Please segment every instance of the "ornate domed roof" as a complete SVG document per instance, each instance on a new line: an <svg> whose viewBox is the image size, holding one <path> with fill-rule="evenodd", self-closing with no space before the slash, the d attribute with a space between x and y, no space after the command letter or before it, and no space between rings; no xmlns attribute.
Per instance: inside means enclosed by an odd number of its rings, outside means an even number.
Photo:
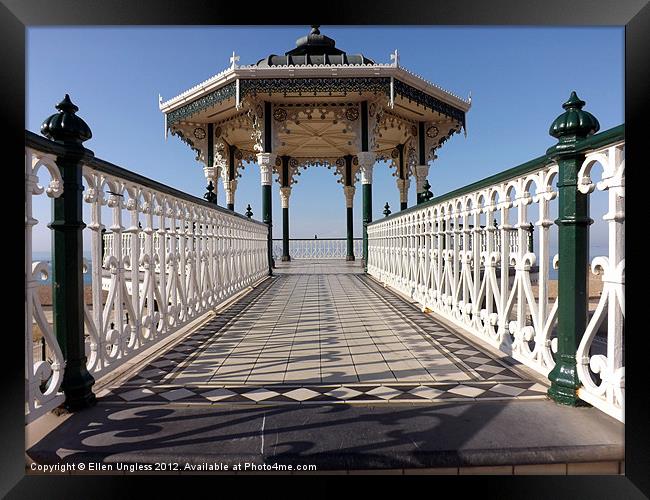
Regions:
<svg viewBox="0 0 650 500"><path fill-rule="evenodd" d="M313 25L309 34L297 39L295 48L287 52L282 56L272 54L258 61L256 65L261 67L297 65L342 65L347 64L358 65L375 64L374 61L360 54L349 55L345 52L335 47L335 40L320 33L319 25Z"/></svg>

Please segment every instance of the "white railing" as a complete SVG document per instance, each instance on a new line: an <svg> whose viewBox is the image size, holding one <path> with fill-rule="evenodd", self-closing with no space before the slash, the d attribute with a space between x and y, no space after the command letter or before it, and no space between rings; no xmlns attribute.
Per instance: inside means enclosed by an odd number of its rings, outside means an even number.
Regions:
<svg viewBox="0 0 650 500"><path fill-rule="evenodd" d="M625 185L625 144L623 140L591 152L587 155L578 175L578 189L585 194L591 193L595 190L606 191L608 195L608 212L601 217L608 225L608 255L593 258L591 264L592 273L602 276L603 288L596 310L588 324L577 351L577 365L579 377L582 385L578 393L582 399L606 412L620 420L624 420L625 383L623 342L625 307ZM604 321L607 321L606 350L604 354L593 348L597 332ZM591 180L591 171L595 165L600 165L602 172L601 179L598 183Z"/></svg>
<svg viewBox="0 0 650 500"><path fill-rule="evenodd" d="M55 162L55 156L31 149L26 147L25 156L25 280L26 284L25 303L25 384L26 420L30 422L61 404L65 397L60 390L65 364L62 352L54 335L52 327L47 319L38 292L39 280L48 278L48 262L32 262L32 247L33 229L40 222L33 217L33 198L44 194L51 198L59 197L63 191L63 184L60 171ZM44 170L48 172L49 182L46 188L39 183L39 173ZM47 354L44 359L40 354L43 340L45 341ZM34 325L40 330L41 339L34 339Z"/></svg>
<svg viewBox="0 0 650 500"><path fill-rule="evenodd" d="M132 181L85 164L82 174L87 185L83 201L91 205L91 219L87 230L91 232L92 308L84 309L87 338L88 369L96 378L114 369L136 352L177 330L268 274L267 226L238 215L156 189L146 183ZM111 241L102 253L103 206L110 208ZM110 284L105 302L102 293L102 275L105 269L110 271ZM124 210L129 219L127 227L123 219Z"/></svg>
<svg viewBox="0 0 650 500"><path fill-rule="evenodd" d="M423 306L506 352L530 368L547 376L555 363L553 354L556 350L557 299L549 298L549 263L558 268L557 254L551 260L550 229L554 224L550 217L551 204L558 200L554 185L558 170L557 164L547 161L518 175L516 169L512 170L512 177L453 196L368 225L368 274L414 299ZM609 226L609 256L593 258L593 271L602 275L604 287L598 306L589 323L577 353L580 380L583 385L579 392L580 398L623 421L624 382L623 347L624 293L624 139L589 153L580 173L580 190L587 193L596 189L609 191L609 210L604 217ZM537 242L537 254L527 248L529 206L536 206L537 219L534 223ZM606 354L602 354L594 341L599 327L606 317L607 321ZM593 184L588 173L596 162L603 167L603 181ZM531 282L531 269L538 264L536 292ZM516 210L516 224L510 225L510 213ZM488 223L499 218L498 228ZM502 241L510 242L506 250L500 245ZM514 268L514 279L507 278Z"/></svg>
<svg viewBox="0 0 650 500"><path fill-rule="evenodd" d="M347 253L347 238L327 238L323 239L289 239L289 254L292 259L312 259L317 260L328 259L346 259ZM356 259L360 259L363 257L362 242L362 238L353 238L353 251ZM275 260L279 260L283 252L282 239L273 239L273 256Z"/></svg>
<svg viewBox="0 0 650 500"><path fill-rule="evenodd" d="M96 380L119 366L134 355L202 316L228 299L268 275L268 226L218 207L98 159L92 159L83 168L84 189L83 200L90 206L90 220L85 220L92 262L78 262L84 273L91 273L91 301L84 299L84 332L88 369ZM66 150L63 146L27 133L29 145L25 150L25 411L27 423L64 403L65 396L61 389L66 362L54 333L51 312L46 310L41 302L41 288L48 278L49 262L33 261L33 230L40 223L34 216L34 199L39 196L58 197L63 194L63 180L55 160ZM102 251L102 230L107 227L116 237L103 256ZM39 176L47 172L49 183L39 182ZM108 290L102 290L103 281L108 281Z"/></svg>

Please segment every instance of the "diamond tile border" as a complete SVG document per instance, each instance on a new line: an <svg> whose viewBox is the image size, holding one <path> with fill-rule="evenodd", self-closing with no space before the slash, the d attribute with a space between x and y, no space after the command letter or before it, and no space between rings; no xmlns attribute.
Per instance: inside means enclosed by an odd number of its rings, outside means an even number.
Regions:
<svg viewBox="0 0 650 500"><path fill-rule="evenodd" d="M507 383L501 382L477 382L421 384L417 383L324 385L303 386L305 385L231 386L216 387L212 386L165 386L135 389L125 386L113 389L99 399L101 403L156 403L229 404L263 404L284 403L305 404L354 403L427 403L444 402L451 399L470 402L474 401L515 399L546 399L546 387L534 381L515 381Z"/></svg>

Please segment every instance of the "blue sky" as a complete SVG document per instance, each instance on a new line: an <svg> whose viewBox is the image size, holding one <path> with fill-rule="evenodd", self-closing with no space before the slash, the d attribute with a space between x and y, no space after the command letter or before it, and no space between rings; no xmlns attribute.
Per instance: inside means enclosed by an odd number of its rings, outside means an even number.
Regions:
<svg viewBox="0 0 650 500"><path fill-rule="evenodd" d="M402 66L464 99L471 92L473 105L467 115L468 136L456 135L442 147L428 177L436 196L539 156L555 142L547 130L572 90L576 90L605 130L624 122L624 29L620 27L576 28L522 27L321 27L321 32L335 39L338 47L350 53L362 53L377 62L390 62L389 54L398 49ZM240 64L251 64L271 53L282 54L295 46L295 40L308 32L310 27L207 27L30 27L27 31L27 129L38 133L43 120L55 111L54 106L67 92L80 109L79 114L91 127L94 137L84 145L101 158L197 196L205 194L205 178L192 150L172 135L165 141L163 116L158 107L158 94L167 100L227 68L233 50L241 57ZM291 194L291 237L345 236L345 208L343 191L330 170L320 167L304 170ZM373 191L373 219L380 218L387 200L394 212L399 206L398 190L387 166L380 163L375 169ZM257 219L262 214L259 169L252 165L243 170L236 196L236 210L242 213L249 202ZM281 212L277 182L274 186L274 237L281 237ZM48 234L42 223L34 235L34 250L48 250ZM355 236L361 235L361 184L355 196ZM36 217L46 223L49 204L40 201L35 204ZM411 182L409 205L415 202L415 180ZM225 205L223 190L220 185L220 205Z"/></svg>

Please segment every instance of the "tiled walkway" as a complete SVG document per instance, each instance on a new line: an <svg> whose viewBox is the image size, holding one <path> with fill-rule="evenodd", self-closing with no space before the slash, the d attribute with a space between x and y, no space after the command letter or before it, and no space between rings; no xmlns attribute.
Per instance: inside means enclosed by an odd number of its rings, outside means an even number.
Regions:
<svg viewBox="0 0 650 500"><path fill-rule="evenodd" d="M103 396L102 401L113 402L161 403L172 402L216 403L285 402L313 403L334 402L413 402L517 398L545 398L546 387L518 371L495 356L447 329L365 276L357 263L296 261L279 264L273 279L267 280L225 312L150 362L128 381Z"/></svg>

